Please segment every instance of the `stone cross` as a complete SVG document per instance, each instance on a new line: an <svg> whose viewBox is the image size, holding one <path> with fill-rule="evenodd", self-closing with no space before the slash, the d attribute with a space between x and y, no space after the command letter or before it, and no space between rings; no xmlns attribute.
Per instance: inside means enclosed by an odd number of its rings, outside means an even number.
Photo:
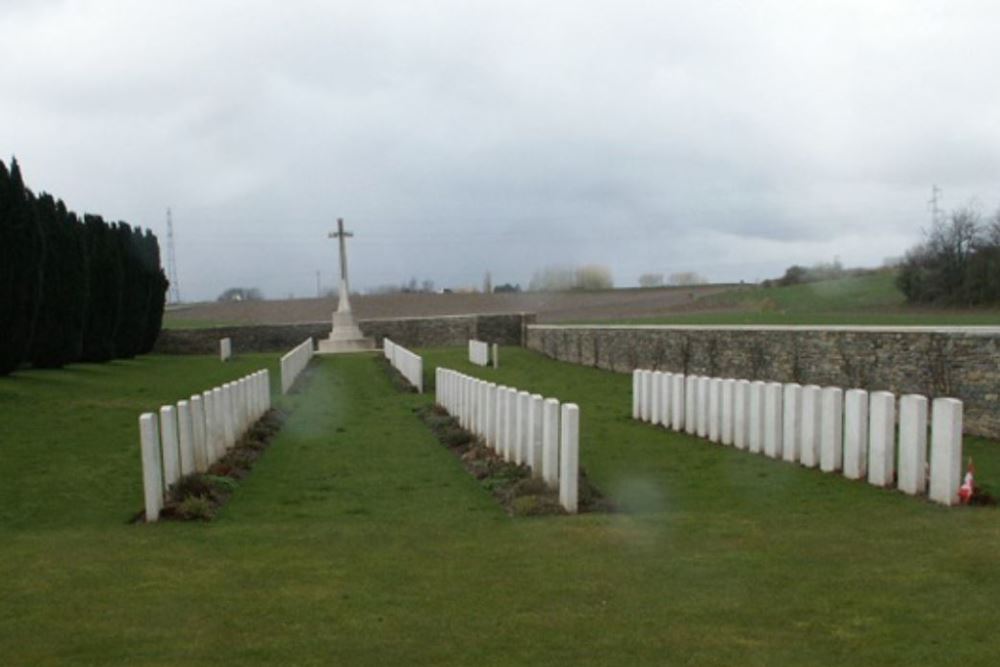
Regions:
<svg viewBox="0 0 1000 667"><path fill-rule="evenodd" d="M346 238L353 237L353 233L344 230L343 220L338 218L337 225L337 231L328 233L328 238L337 238L339 242L340 266L340 282L338 312L350 312L349 293L347 269L346 244Z"/></svg>

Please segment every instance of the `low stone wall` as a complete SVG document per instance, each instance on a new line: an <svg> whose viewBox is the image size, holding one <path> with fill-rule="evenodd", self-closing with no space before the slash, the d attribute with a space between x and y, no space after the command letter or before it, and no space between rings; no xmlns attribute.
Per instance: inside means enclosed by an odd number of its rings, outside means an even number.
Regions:
<svg viewBox="0 0 1000 667"><path fill-rule="evenodd" d="M956 397L965 403L965 432L1000 439L1000 327L924 327L700 326L585 326L528 325L525 346L559 360L620 372L644 368L689 374L891 391L897 394L916 393L931 397Z"/></svg>
<svg viewBox="0 0 1000 667"><path fill-rule="evenodd" d="M408 347L465 346L468 340L474 338L503 345L524 345L526 325L535 322L535 315L527 312L518 314L445 316L421 318L406 318L361 320L358 324L365 335L375 338L378 347L386 337ZM186 330L162 330L153 351L162 354L218 354L220 339L228 337L232 340L233 353L286 351L309 337L319 340L330 336L331 322L323 322L280 325L248 325Z"/></svg>

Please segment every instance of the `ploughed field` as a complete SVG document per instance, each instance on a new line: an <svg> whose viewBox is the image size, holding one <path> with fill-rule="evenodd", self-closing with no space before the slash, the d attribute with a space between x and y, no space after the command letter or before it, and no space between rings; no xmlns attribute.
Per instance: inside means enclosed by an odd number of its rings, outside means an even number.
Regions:
<svg viewBox="0 0 1000 667"><path fill-rule="evenodd" d="M417 294L361 295L352 298L352 306L359 318L388 318L483 313L537 312L539 323L578 323L744 325L764 324L769 325L1000 325L1000 310L995 307L963 308L943 308L907 305L890 270L870 274L805 284L772 287L731 285L568 292L505 294ZM273 324L326 321L336 307L335 298L231 303L207 303L181 307L167 312L165 326L172 328L202 328L237 323Z"/></svg>
<svg viewBox="0 0 1000 667"><path fill-rule="evenodd" d="M426 378L437 364L581 405L581 462L592 481L620 505L620 513L511 519L413 412L432 398L397 392L374 355L318 358L305 374L299 392L276 402L291 413L283 429L213 522L128 524L142 503L137 414L266 366L277 382L276 355L242 356L229 365L208 357L152 357L52 371L25 371L0 380L0 661L4 664L713 664L724 665L995 664L1000 514L996 508L950 508L631 421L630 377L552 361L520 348L503 348L499 370L471 366L463 349L424 350ZM971 438L966 445L987 485L1000 478L1000 446Z"/></svg>
<svg viewBox="0 0 1000 667"><path fill-rule="evenodd" d="M351 307L358 319L456 315L473 313L492 314L527 312L537 313L540 322L557 322L657 316L675 312L685 312L701 297L727 290L729 286L699 286L670 288L605 290L589 292L547 292L479 294L471 293L434 294L426 293L409 293L351 296ZM275 324L326 321L337 307L337 297L323 298L192 304L167 311L166 327L189 328L235 323Z"/></svg>

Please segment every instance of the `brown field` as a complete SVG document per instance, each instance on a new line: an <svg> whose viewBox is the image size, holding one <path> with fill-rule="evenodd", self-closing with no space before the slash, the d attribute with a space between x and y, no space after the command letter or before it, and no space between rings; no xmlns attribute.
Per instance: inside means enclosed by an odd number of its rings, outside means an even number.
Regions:
<svg viewBox="0 0 1000 667"><path fill-rule="evenodd" d="M512 294L453 293L449 294L403 293L397 294L352 296L352 308L357 318L364 319L467 314L471 313L490 314L521 312L537 313L539 322L557 322L646 317L681 313L700 308L694 304L702 297L732 288L731 284L706 286L608 290L589 292L539 292ZM186 325L234 323L274 324L324 321L329 318L337 306L336 297L242 302L209 302L169 308L167 321Z"/></svg>

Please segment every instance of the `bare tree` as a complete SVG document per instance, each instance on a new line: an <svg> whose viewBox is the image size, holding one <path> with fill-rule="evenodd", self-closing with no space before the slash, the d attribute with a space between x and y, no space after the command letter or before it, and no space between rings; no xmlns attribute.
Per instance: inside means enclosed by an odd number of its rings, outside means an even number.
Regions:
<svg viewBox="0 0 1000 667"><path fill-rule="evenodd" d="M679 272L670 274L669 279L669 284L675 286L690 286L706 284L707 280L702 276L695 272Z"/></svg>
<svg viewBox="0 0 1000 667"><path fill-rule="evenodd" d="M638 282L640 287L649 288L656 287L660 287L664 285L664 277L663 273L644 273L639 276Z"/></svg>
<svg viewBox="0 0 1000 667"><path fill-rule="evenodd" d="M585 265L577 269L575 273L575 289L588 290L611 289L613 286L613 281L610 269L604 266L598 265Z"/></svg>

